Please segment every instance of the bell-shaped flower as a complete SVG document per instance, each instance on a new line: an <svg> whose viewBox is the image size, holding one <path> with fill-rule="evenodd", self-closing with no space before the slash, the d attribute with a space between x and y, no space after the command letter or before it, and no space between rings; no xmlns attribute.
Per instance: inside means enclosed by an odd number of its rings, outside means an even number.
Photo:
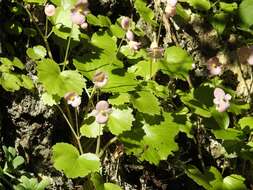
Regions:
<svg viewBox="0 0 253 190"><path fill-rule="evenodd" d="M129 48L135 51L136 51L140 48L141 44L140 42L134 41L129 41L128 44Z"/></svg>
<svg viewBox="0 0 253 190"><path fill-rule="evenodd" d="M163 57L164 53L164 48L160 47L158 47L158 45L156 41L153 41L150 46L150 48L147 48L147 50L149 54L149 55L153 60L157 60Z"/></svg>
<svg viewBox="0 0 253 190"><path fill-rule="evenodd" d="M167 4L169 4L171 6L175 7L178 1L179 0L167 0Z"/></svg>
<svg viewBox="0 0 253 190"><path fill-rule="evenodd" d="M128 30L130 26L130 18L125 16L124 16L121 21L121 26L124 30Z"/></svg>
<svg viewBox="0 0 253 190"><path fill-rule="evenodd" d="M109 117L109 115L111 112L112 111L110 107L109 109L109 105L107 101L102 100L100 101L96 104L96 108L91 113L91 115L95 117L96 122L100 124L104 124L108 121Z"/></svg>
<svg viewBox="0 0 253 190"><path fill-rule="evenodd" d="M56 10L55 6L52 4L49 4L45 5L44 11L46 15L46 16L50 17L54 15Z"/></svg>
<svg viewBox="0 0 253 190"><path fill-rule="evenodd" d="M252 51L247 60L247 61L249 65L253 65L253 51Z"/></svg>
<svg viewBox="0 0 253 190"><path fill-rule="evenodd" d="M132 31L130 30L129 29L126 33L126 36L127 40L132 41L134 40L134 35Z"/></svg>
<svg viewBox="0 0 253 190"><path fill-rule="evenodd" d="M225 92L220 88L215 88L214 93L214 97L213 101L216 106L216 110L219 112L223 112L227 110L228 109L230 105L229 100L231 100L231 95L229 94L225 94Z"/></svg>
<svg viewBox="0 0 253 190"><path fill-rule="evenodd" d="M81 103L81 97L75 92L69 92L65 94L64 98L67 102L69 104L73 107L74 107L74 108L79 106Z"/></svg>
<svg viewBox="0 0 253 190"><path fill-rule="evenodd" d="M219 60L216 56L211 58L207 61L207 68L211 76L212 75L220 75L222 71L222 66L219 62Z"/></svg>
<svg viewBox="0 0 253 190"><path fill-rule="evenodd" d="M86 0L80 0L75 4L74 8L71 9L71 19L74 25L75 24L76 24L82 27L86 26L86 24L88 23L85 22L86 18L85 17L88 13L89 12L88 5L88 1ZM86 28L88 27L84 27Z"/></svg>
<svg viewBox="0 0 253 190"><path fill-rule="evenodd" d="M99 71L97 71L93 77L93 82L96 88L101 88L105 86L108 82L108 76L105 72Z"/></svg>

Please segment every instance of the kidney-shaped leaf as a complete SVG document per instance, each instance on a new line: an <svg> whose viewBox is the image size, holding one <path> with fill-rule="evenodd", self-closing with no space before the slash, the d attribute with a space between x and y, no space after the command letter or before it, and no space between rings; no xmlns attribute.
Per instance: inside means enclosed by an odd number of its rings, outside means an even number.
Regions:
<svg viewBox="0 0 253 190"><path fill-rule="evenodd" d="M57 143L57 144L53 146L53 156L54 166L57 170L62 171L64 172L66 176L70 178L83 177L87 176L89 173L94 172L98 172L100 168L100 161L97 155L91 153L87 153L80 155L78 151L73 145L65 143Z"/></svg>
<svg viewBox="0 0 253 190"><path fill-rule="evenodd" d="M42 83L46 90L49 94L57 95L61 97L62 97L68 92L73 91L81 95L82 91L82 90L85 85L85 81L83 77L76 71L71 70L63 71L61 72L59 67L57 63L50 59L45 59L41 61L38 64L37 68L39 81Z"/></svg>

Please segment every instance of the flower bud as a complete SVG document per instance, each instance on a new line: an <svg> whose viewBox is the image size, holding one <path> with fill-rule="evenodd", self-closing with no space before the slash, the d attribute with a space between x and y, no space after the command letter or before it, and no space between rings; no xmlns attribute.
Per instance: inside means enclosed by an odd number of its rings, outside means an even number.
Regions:
<svg viewBox="0 0 253 190"><path fill-rule="evenodd" d="M134 39L134 35L132 31L128 30L126 34L126 38L130 41L133 41Z"/></svg>
<svg viewBox="0 0 253 190"><path fill-rule="evenodd" d="M129 17L123 17L121 21L121 26L124 30L128 30L130 25L130 21Z"/></svg>
<svg viewBox="0 0 253 190"><path fill-rule="evenodd" d="M167 5L165 9L165 13L167 18L168 18L172 17L176 15L176 7L174 6L172 6L168 4Z"/></svg>
<svg viewBox="0 0 253 190"><path fill-rule="evenodd" d="M95 87L100 88L104 87L108 82L108 75L105 73L101 71L97 71L93 77L93 82L95 86Z"/></svg>
<svg viewBox="0 0 253 190"><path fill-rule="evenodd" d="M73 12L71 15L71 22L72 20L73 24L82 25L85 21L85 16L81 14L78 12Z"/></svg>
<svg viewBox="0 0 253 190"><path fill-rule="evenodd" d="M55 13L55 9L56 9L54 5L50 4L47 4L44 9L44 11L47 17L48 16L49 17L54 15Z"/></svg>

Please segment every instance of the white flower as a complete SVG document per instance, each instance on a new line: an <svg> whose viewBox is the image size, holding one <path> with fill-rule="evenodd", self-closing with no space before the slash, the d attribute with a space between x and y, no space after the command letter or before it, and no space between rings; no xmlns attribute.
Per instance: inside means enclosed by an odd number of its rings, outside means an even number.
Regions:
<svg viewBox="0 0 253 190"><path fill-rule="evenodd" d="M64 97L68 104L69 104L73 107L78 107L81 103L81 97L79 96L78 95L76 92L70 92L66 93Z"/></svg>
<svg viewBox="0 0 253 190"><path fill-rule="evenodd" d="M228 109L230 105L229 100L231 100L231 95L229 94L225 94L225 92L220 88L215 88L214 93L214 97L213 101L216 106L216 110L219 112L223 112L227 110Z"/></svg>
<svg viewBox="0 0 253 190"><path fill-rule="evenodd" d="M110 110L109 105L107 101L101 100L103 101L99 101L96 105L96 109L91 112L91 115L95 117L96 118L96 122L100 124L104 124L108 121L109 117L110 112L111 114L111 108Z"/></svg>
<svg viewBox="0 0 253 190"><path fill-rule="evenodd" d="M93 77L93 82L95 86L95 87L100 88L104 87L108 82L108 76L105 72L99 71L97 71Z"/></svg>
<svg viewBox="0 0 253 190"><path fill-rule="evenodd" d="M55 13L55 9L56 9L54 5L50 4L47 4L44 9L44 11L47 17L48 16L49 17L54 15Z"/></svg>

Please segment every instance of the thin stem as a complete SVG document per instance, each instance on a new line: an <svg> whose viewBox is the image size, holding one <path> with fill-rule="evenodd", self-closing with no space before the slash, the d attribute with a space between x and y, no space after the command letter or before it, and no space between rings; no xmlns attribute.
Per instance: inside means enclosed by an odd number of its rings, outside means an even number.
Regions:
<svg viewBox="0 0 253 190"><path fill-rule="evenodd" d="M69 52L70 46L72 35L73 29L73 25L72 25L70 34L68 39L65 55L64 60L63 71L64 71L67 64L67 61Z"/></svg>
<svg viewBox="0 0 253 190"><path fill-rule="evenodd" d="M79 131L78 118L78 108L75 108L75 120L76 124L75 122L76 129L76 133L79 138L80 136Z"/></svg>
<svg viewBox="0 0 253 190"><path fill-rule="evenodd" d="M246 81L243 75L243 73L240 62L239 61L238 59L237 62L239 69L241 75L245 86L248 94L247 102L248 100L250 103L251 99L250 90L249 86L248 86Z"/></svg>
<svg viewBox="0 0 253 190"><path fill-rule="evenodd" d="M105 151L110 145L118 140L118 139L116 136L114 137L111 139L110 138L110 142L109 140L106 145L103 147L99 153L99 157L102 157Z"/></svg>
<svg viewBox="0 0 253 190"><path fill-rule="evenodd" d="M59 109L67 123L70 128L71 131L75 138L77 142L80 153L83 154L83 150L81 144L80 139L77 135L73 127L65 114L59 105L56 105L58 109Z"/></svg>
<svg viewBox="0 0 253 190"><path fill-rule="evenodd" d="M100 148L101 140L101 134L100 136L101 128L101 124L99 124L99 134L97 138L96 151L96 155L100 156L99 155Z"/></svg>
<svg viewBox="0 0 253 190"><path fill-rule="evenodd" d="M117 50L116 55L116 57L121 47L124 40L125 40L126 34L125 34L123 38L121 40L119 46Z"/></svg>
<svg viewBox="0 0 253 190"><path fill-rule="evenodd" d="M48 31L48 17L46 16L45 30L45 34L44 35L47 39L47 37L48 33L47 35Z"/></svg>
<svg viewBox="0 0 253 190"><path fill-rule="evenodd" d="M65 100L64 102L66 109L68 118L72 126L74 126L74 124L71 113L69 107L69 106Z"/></svg>
<svg viewBox="0 0 253 190"><path fill-rule="evenodd" d="M22 7L24 8L28 15L30 19L30 23L31 21L34 25L39 34L42 38L46 47L48 54L49 58L53 59L52 53L48 42L47 40L47 36L44 36L44 35L40 29L38 25L34 19L30 11L22 4L18 2L15 2L18 4Z"/></svg>
<svg viewBox="0 0 253 190"><path fill-rule="evenodd" d="M153 60L151 58L150 63L150 80L152 80L152 72Z"/></svg>

